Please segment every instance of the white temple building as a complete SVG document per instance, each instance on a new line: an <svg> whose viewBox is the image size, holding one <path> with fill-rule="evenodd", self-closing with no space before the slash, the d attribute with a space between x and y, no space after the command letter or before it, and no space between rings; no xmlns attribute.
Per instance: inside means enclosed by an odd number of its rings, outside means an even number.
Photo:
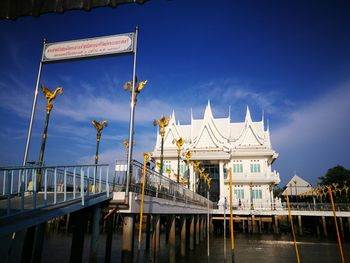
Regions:
<svg viewBox="0 0 350 263"><path fill-rule="evenodd" d="M273 186L280 182L279 174L272 170L272 165L278 156L271 146L269 127L265 128L263 116L260 121L254 122L251 118L248 106L244 122L231 122L230 113L227 118L214 118L209 100L202 119L194 119L191 111L191 123L183 125L177 122L174 111L165 130L164 143L164 158L163 167L164 175L176 180L177 167L177 147L173 140L183 139L186 143L182 146L180 166L180 178L187 180L189 174L190 190L198 191L198 175L194 174L193 164L188 169L183 155L187 150L192 152L191 161L201 160L201 165L212 179L210 191L210 199L215 202L222 202L226 196L229 201L229 168L232 169L234 205L243 209L271 209L273 202ZM158 133L155 147L152 156L155 162L160 162L161 144L161 137Z"/></svg>

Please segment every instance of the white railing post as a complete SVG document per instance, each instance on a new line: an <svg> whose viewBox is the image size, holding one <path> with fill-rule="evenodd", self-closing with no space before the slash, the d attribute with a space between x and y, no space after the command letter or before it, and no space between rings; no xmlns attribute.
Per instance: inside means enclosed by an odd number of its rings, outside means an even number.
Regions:
<svg viewBox="0 0 350 263"><path fill-rule="evenodd" d="M44 206L47 206L47 169L45 169L44 178Z"/></svg>
<svg viewBox="0 0 350 263"><path fill-rule="evenodd" d="M54 204L58 203L57 202L57 168L55 168L54 173Z"/></svg>
<svg viewBox="0 0 350 263"><path fill-rule="evenodd" d="M99 191L97 192L102 192L101 185L101 179L102 167L100 167L99 174Z"/></svg>
<svg viewBox="0 0 350 263"><path fill-rule="evenodd" d="M76 167L74 167L73 172L73 199L77 198L76 197Z"/></svg>
<svg viewBox="0 0 350 263"><path fill-rule="evenodd" d="M13 170L11 170L11 186L10 193L13 194Z"/></svg>
<svg viewBox="0 0 350 263"><path fill-rule="evenodd" d="M10 215L11 205L11 194L10 196L11 186L10 181L11 181L10 177L10 173L8 172L7 174L9 178L8 177L7 190L7 215Z"/></svg>
<svg viewBox="0 0 350 263"><path fill-rule="evenodd" d="M81 180L81 194L82 202L82 206L84 206L84 171L81 167L81 174L80 172ZM89 190L88 188L87 191Z"/></svg>
<svg viewBox="0 0 350 263"><path fill-rule="evenodd" d="M106 181L106 187L107 197L109 197L109 180L108 182L109 178L109 166L107 166L107 170Z"/></svg>
<svg viewBox="0 0 350 263"><path fill-rule="evenodd" d="M6 189L6 170L4 170L3 173L3 178L4 176L3 181L3 194L5 197Z"/></svg>
<svg viewBox="0 0 350 263"><path fill-rule="evenodd" d="M66 175L67 171L65 166L64 171L64 200L62 201L66 201L66 190L67 182Z"/></svg>

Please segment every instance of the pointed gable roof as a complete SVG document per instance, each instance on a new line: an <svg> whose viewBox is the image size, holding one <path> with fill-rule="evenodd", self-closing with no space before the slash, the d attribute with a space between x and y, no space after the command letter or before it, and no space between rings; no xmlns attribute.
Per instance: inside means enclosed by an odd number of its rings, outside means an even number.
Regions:
<svg viewBox="0 0 350 263"><path fill-rule="evenodd" d="M210 101L208 99L208 103L207 105L204 113L204 117L197 135L194 139L192 145L191 143L191 147L198 148L206 147L207 148L228 148L226 144L228 140L222 134L219 130L214 120L214 118L211 109Z"/></svg>
<svg viewBox="0 0 350 263"><path fill-rule="evenodd" d="M308 192L313 189L310 183L309 183L300 177L295 173L295 174L289 182L287 183L286 188L282 193L282 195L286 195L288 190L288 195L297 195Z"/></svg>
<svg viewBox="0 0 350 263"><path fill-rule="evenodd" d="M251 117L249 107L247 106L246 114L245 119L244 125L241 133L236 140L239 147L240 146L255 146L253 145L259 146L264 144L264 139L263 128L261 131L261 125L257 126L256 123L253 123Z"/></svg>

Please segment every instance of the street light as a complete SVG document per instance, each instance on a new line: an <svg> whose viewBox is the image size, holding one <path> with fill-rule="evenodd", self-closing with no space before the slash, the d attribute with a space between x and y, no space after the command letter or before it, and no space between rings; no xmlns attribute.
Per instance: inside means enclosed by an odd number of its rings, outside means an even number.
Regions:
<svg viewBox="0 0 350 263"><path fill-rule="evenodd" d="M158 125L160 129L161 141L161 147L160 164L160 172L162 175L163 171L163 149L164 143L165 129L168 125L169 124L170 118L166 118L163 114L160 119L156 120L155 119L153 123L155 127L156 126Z"/></svg>
<svg viewBox="0 0 350 263"><path fill-rule="evenodd" d="M57 87L53 92L49 90L46 86L42 85L41 88L47 100L46 109L46 115L45 126L42 138L41 146L39 156L39 160L38 162L40 166L42 166L44 157L45 148L47 136L49 121L51 111L53 107L52 101L55 99L57 94L61 95L63 94L63 90L61 87ZM42 175L41 171L40 169L37 175L37 190L41 190L39 188L41 187Z"/></svg>
<svg viewBox="0 0 350 263"><path fill-rule="evenodd" d="M184 156L185 156L186 160L187 167L188 169L188 173L187 184L188 190L190 187L190 166L189 168L190 162L190 158L192 157L192 153L189 151L187 151Z"/></svg>
<svg viewBox="0 0 350 263"><path fill-rule="evenodd" d="M180 167L180 158L181 148L182 146L185 142L181 137L177 140L172 141L175 142L177 147L178 158L177 173L178 177L177 175L177 183L179 183Z"/></svg>

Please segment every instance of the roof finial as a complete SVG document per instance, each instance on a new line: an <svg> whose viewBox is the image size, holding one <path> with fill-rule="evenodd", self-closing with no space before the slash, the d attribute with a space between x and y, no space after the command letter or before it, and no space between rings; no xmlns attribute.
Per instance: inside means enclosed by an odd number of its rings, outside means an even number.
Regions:
<svg viewBox="0 0 350 263"><path fill-rule="evenodd" d="M230 120L231 106L230 104L229 106L229 110L228 119Z"/></svg>
<svg viewBox="0 0 350 263"><path fill-rule="evenodd" d="M267 132L269 132L269 119L267 119Z"/></svg>
<svg viewBox="0 0 350 263"><path fill-rule="evenodd" d="M245 118L245 122L252 122L251 116L250 113L249 106L247 105L246 115Z"/></svg>
<svg viewBox="0 0 350 263"><path fill-rule="evenodd" d="M208 103L206 109L205 108L204 119L207 117L212 118L213 118L212 112L211 109L210 101L208 98Z"/></svg>
<svg viewBox="0 0 350 263"><path fill-rule="evenodd" d="M193 120L193 113L192 108L190 109L190 113L191 117L190 115L191 119L191 124Z"/></svg>

